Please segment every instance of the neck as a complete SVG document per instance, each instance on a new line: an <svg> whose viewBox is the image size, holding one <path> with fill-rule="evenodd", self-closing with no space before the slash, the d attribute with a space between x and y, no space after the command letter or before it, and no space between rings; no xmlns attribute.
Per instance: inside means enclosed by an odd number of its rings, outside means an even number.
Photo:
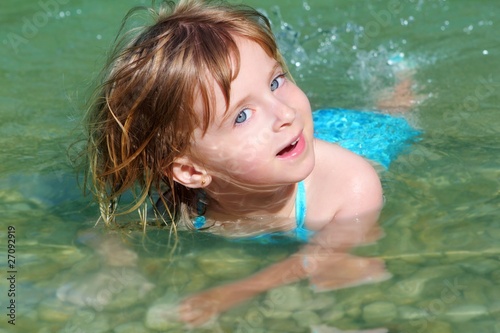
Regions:
<svg viewBox="0 0 500 333"><path fill-rule="evenodd" d="M228 218L245 218L269 216L289 218L291 215L294 207L294 203L296 184L260 187L246 189L225 183L223 186L216 186L219 184L214 183L206 189L207 194L210 199L208 210L208 214Z"/></svg>

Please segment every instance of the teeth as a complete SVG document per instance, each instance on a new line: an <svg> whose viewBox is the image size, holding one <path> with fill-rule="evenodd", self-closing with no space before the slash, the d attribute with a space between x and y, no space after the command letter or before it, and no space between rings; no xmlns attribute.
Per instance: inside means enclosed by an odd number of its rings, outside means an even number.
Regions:
<svg viewBox="0 0 500 333"><path fill-rule="evenodd" d="M299 137L298 139L293 142L288 146L281 150L278 154L278 155L282 155L294 149L294 148L300 139Z"/></svg>

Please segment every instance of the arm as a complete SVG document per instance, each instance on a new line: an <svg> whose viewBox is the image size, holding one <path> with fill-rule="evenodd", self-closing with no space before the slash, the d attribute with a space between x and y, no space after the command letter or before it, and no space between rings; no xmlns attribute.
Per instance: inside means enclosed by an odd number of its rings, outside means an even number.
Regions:
<svg viewBox="0 0 500 333"><path fill-rule="evenodd" d="M292 283L303 279L307 277L307 273L303 268L301 255L293 255L285 260L272 265L247 278L213 288L199 293L185 299L180 306L179 311L181 320L193 326L198 326L206 322L215 316L237 305L246 301L263 292L282 285Z"/></svg>
<svg viewBox="0 0 500 333"><path fill-rule="evenodd" d="M383 203L383 196L381 184L378 175L374 169L366 160L342 148L319 141L316 147L327 160L318 167L316 178L322 180L328 177L333 178L333 183L325 187L322 182L318 182L319 190L326 188L334 189L339 198L339 205L334 208L332 220L325 225L319 225L321 230L313 240L305 247L304 251L308 265L309 278L310 282L316 290L331 290L386 279L390 276L385 270L384 264L381 260L374 258L360 258L348 254L351 248L372 243L381 237L383 233L377 222ZM320 210L329 206L325 201L319 204ZM332 197L332 193L323 192L322 197L328 198ZM319 224L312 223L313 227Z"/></svg>
<svg viewBox="0 0 500 333"><path fill-rule="evenodd" d="M382 203L382 192L378 177L370 165L355 156L354 160L343 160L344 170L336 171L348 171L348 177L342 177L342 190L340 203L333 218L320 229L314 238L297 253L282 261L274 264L245 279L213 288L189 297L182 302L180 309L181 320L192 325L199 325L207 321L212 317L233 307L267 290L308 278L317 290L330 290L386 278L384 266L380 260L371 258L359 258L346 253L353 247L375 241L382 234L376 224ZM331 200L331 196L323 195L326 201Z"/></svg>
<svg viewBox="0 0 500 333"><path fill-rule="evenodd" d="M183 301L179 309L181 320L191 325L197 326L207 322L213 317L270 289L309 278L316 291L330 290L354 286L364 283L379 281L387 278L383 262L379 259L358 257L348 254L345 250L351 246L343 241L339 243L340 247L336 247L334 243L325 244L326 240L330 239L329 232L341 233L347 236L352 236L353 228L347 228L343 231L336 227L344 224L332 222L299 252L282 261L272 265L247 278L213 288L199 293L189 297ZM376 232L363 238L363 240L372 240L380 233Z"/></svg>

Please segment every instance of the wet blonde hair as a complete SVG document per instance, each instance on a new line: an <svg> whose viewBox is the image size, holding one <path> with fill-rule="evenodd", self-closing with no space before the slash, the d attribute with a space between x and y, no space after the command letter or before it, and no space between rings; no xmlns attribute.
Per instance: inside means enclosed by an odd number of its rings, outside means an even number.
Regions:
<svg viewBox="0 0 500 333"><path fill-rule="evenodd" d="M158 9L148 9L153 14L154 24L141 29L131 40L128 33L119 41L104 71L104 77L86 119L88 138L89 176L101 208L101 216L107 224L113 221L116 215L143 208L153 193L157 194L168 212L166 221L181 222L191 228L190 217L196 214L196 197L199 190L186 188L173 181L172 166L175 158L188 154L193 133L196 127L206 131L214 116L214 87L210 85L214 80L221 90L228 106L232 80L237 76L239 68L239 53L234 37L242 37L259 44L267 54L286 67L279 52L267 18L250 7L211 1L193 0L180 0L177 5L171 2L161 4ZM124 209L116 210L116 203L120 196L130 190L134 193L132 202ZM202 97L204 108L202 117L194 111L195 93Z"/></svg>

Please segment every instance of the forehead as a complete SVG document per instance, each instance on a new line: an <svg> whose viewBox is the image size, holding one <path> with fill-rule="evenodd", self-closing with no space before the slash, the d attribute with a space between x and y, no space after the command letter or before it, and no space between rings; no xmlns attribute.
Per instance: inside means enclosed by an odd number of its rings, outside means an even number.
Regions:
<svg viewBox="0 0 500 333"><path fill-rule="evenodd" d="M262 75L268 67L274 68L280 65L278 61L267 47L264 47L250 39L242 37L234 36L235 48L228 50L227 58L221 63L225 68L221 68L214 70L204 68L203 73L200 73L199 81L194 93L194 110L201 119L203 133L206 132L208 126L212 125L219 126L225 120L228 115L228 111L235 96L245 91L246 79L253 76Z"/></svg>

